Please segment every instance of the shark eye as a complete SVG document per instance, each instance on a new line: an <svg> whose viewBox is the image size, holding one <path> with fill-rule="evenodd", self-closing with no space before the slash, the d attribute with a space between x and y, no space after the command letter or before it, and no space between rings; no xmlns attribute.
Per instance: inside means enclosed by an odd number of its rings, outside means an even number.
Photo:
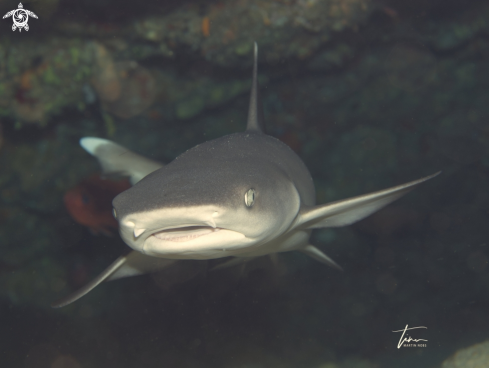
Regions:
<svg viewBox="0 0 489 368"><path fill-rule="evenodd" d="M117 213L114 207L112 210L113 217L116 219L117 219Z"/></svg>
<svg viewBox="0 0 489 368"><path fill-rule="evenodd" d="M245 202L246 206L250 208L253 206L255 199L255 190L251 188L245 194Z"/></svg>

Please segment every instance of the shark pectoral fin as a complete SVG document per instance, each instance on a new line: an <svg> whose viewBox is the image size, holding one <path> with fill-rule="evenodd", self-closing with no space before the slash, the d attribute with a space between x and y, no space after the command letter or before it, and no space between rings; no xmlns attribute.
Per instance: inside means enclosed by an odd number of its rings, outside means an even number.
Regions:
<svg viewBox="0 0 489 368"><path fill-rule="evenodd" d="M116 175L129 176L132 186L147 175L163 166L163 164L135 153L109 140L95 137L85 137L80 140L80 145L89 153L97 158L102 168L104 174L111 175Z"/></svg>
<svg viewBox="0 0 489 368"><path fill-rule="evenodd" d="M176 260L160 258L156 257L148 256L136 251L133 251L126 256L126 262L108 277L105 281L110 281L126 277L130 277L159 271L168 267L176 263Z"/></svg>
<svg viewBox="0 0 489 368"><path fill-rule="evenodd" d="M115 280L121 278L140 275L161 270L175 263L177 261L147 256L136 251L130 251L129 253L118 258L100 274L86 285L66 297L59 300L50 305L54 308L60 308L72 303L87 294L102 282Z"/></svg>
<svg viewBox="0 0 489 368"><path fill-rule="evenodd" d="M333 260L316 247L312 245L308 245L303 248L298 250L299 251L316 260L322 263L337 269L341 271L343 271L342 267L340 266Z"/></svg>
<svg viewBox="0 0 489 368"><path fill-rule="evenodd" d="M119 257L108 267L100 274L83 287L69 295L51 304L51 307L56 308L60 308L70 304L82 297L88 293L101 283L107 279L115 272L125 263L127 259L130 254Z"/></svg>
<svg viewBox="0 0 489 368"><path fill-rule="evenodd" d="M234 257L230 259L215 266L209 271L213 271L222 269L239 265L242 265L258 257Z"/></svg>
<svg viewBox="0 0 489 368"><path fill-rule="evenodd" d="M301 209L293 228L301 227L307 229L348 226L366 217L406 194L420 184L438 175L441 171L432 175L404 184L368 194L313 207L306 207Z"/></svg>

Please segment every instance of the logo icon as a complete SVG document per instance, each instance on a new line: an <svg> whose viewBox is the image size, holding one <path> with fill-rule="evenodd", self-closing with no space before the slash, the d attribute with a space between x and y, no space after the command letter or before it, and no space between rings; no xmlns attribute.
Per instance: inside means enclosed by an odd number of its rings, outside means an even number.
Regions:
<svg viewBox="0 0 489 368"><path fill-rule="evenodd" d="M11 11L4 15L2 19L12 16L13 22L12 30L14 31L18 28L20 33L23 27L27 31L29 30L28 21L29 16L33 17L37 19L39 17L31 11L24 9L22 3L19 3L18 8Z"/></svg>
<svg viewBox="0 0 489 368"><path fill-rule="evenodd" d="M406 333L407 330L422 329L427 329L427 327L423 326L413 327L409 328L407 324L404 329L400 330L392 331L393 332L402 332L402 334L397 346L398 349L402 347L426 347L426 342L429 340L423 339L417 339L410 337L412 336L405 337Z"/></svg>

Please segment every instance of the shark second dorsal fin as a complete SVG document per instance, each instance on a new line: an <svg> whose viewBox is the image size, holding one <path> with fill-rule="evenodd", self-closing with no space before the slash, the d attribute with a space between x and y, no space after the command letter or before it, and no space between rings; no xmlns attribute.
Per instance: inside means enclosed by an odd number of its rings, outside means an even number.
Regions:
<svg viewBox="0 0 489 368"><path fill-rule="evenodd" d="M253 69L252 86L250 96L250 101L246 131L251 132L265 133L264 116L263 111L263 107L260 99L259 92L257 74L257 69L258 47L256 41L254 44L254 60Z"/></svg>

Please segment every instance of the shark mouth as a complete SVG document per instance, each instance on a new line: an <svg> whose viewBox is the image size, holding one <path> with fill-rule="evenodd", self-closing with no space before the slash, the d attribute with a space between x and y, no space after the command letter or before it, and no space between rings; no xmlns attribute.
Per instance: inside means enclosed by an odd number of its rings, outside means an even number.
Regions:
<svg viewBox="0 0 489 368"><path fill-rule="evenodd" d="M176 228L164 230L152 234L155 238L166 241L179 242L185 242L222 230L219 228L215 228L207 226L190 226L188 227Z"/></svg>

